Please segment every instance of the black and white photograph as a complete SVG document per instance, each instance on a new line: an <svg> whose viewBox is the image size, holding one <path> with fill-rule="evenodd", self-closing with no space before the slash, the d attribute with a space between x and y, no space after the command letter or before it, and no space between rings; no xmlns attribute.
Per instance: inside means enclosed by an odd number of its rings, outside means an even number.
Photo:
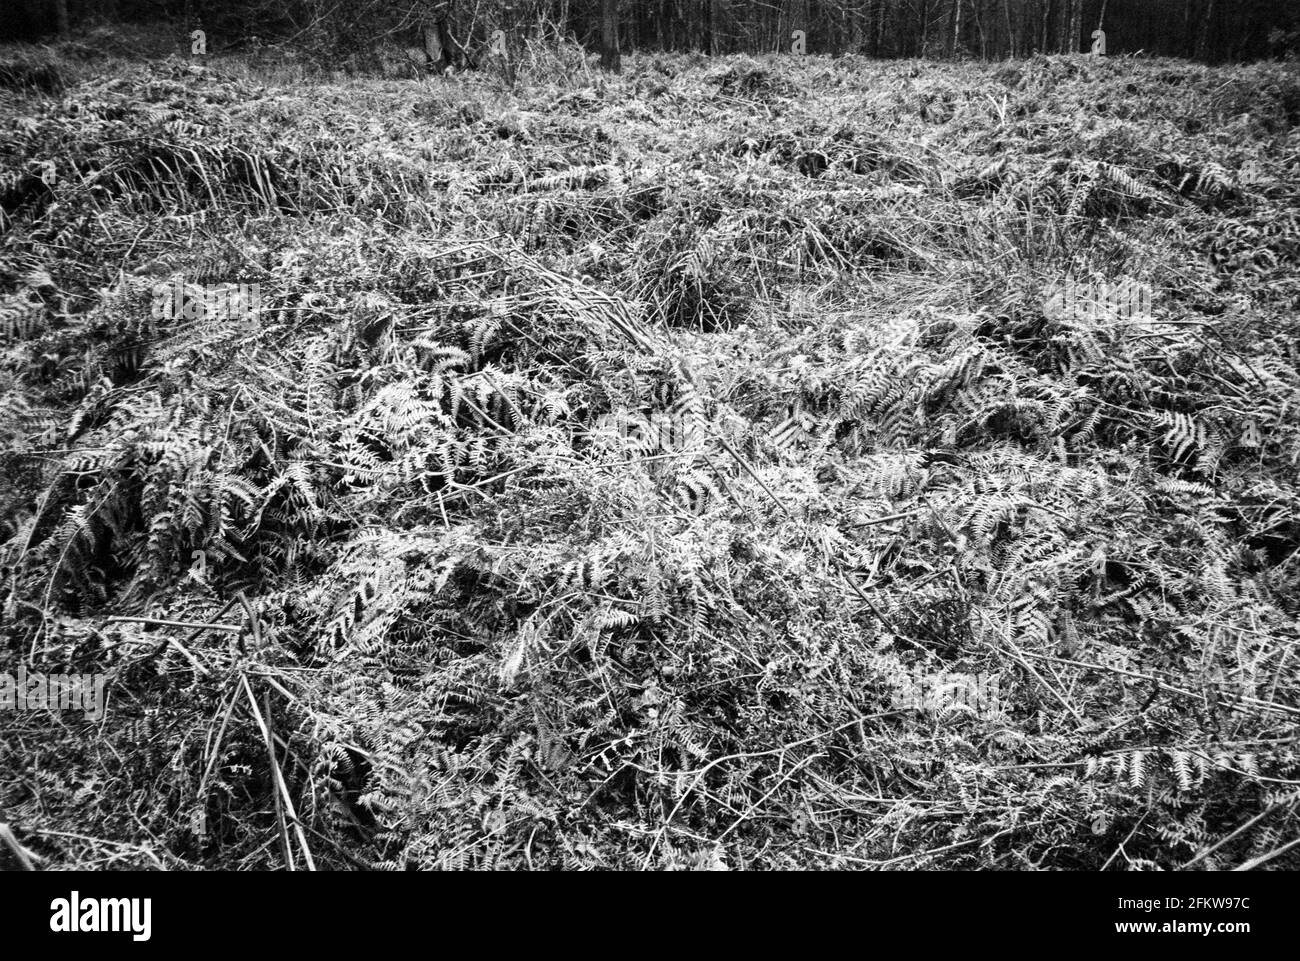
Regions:
<svg viewBox="0 0 1300 961"><path fill-rule="evenodd" d="M117 896L111 878L211 875L276 876L272 891L310 890L285 874L814 872L864 896L924 875L959 892L1045 875L1109 885L1075 916L1117 943L1138 934L1203 936L1224 951L1254 934L1246 877L1300 870L1300 2L1252 0L3 0L0 21L0 869L56 891L17 927L142 943L165 923L160 901ZM382 882L415 895L425 880ZM1168 871L1195 883L1150 885Z"/></svg>

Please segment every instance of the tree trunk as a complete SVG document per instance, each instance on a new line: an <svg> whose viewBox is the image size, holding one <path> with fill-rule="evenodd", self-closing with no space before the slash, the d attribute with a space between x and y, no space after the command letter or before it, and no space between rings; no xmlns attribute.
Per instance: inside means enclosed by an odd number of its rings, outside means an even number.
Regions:
<svg viewBox="0 0 1300 961"><path fill-rule="evenodd" d="M621 59L618 38L618 0L602 0L601 7L601 66L604 70L616 73L621 72Z"/></svg>
<svg viewBox="0 0 1300 961"><path fill-rule="evenodd" d="M973 14L979 35L980 47L980 57L981 61L987 60L987 44L981 12L981 3L977 0L973 9Z"/></svg>
<svg viewBox="0 0 1300 961"><path fill-rule="evenodd" d="M1208 48L1210 26L1213 17L1215 6L1214 0L1207 0L1197 37L1195 55L1196 59L1205 59Z"/></svg>
<svg viewBox="0 0 1300 961"><path fill-rule="evenodd" d="M444 19L439 19L433 23L424 25L422 29L424 49L430 66L436 71L444 72L453 65L452 42Z"/></svg>
<svg viewBox="0 0 1300 961"><path fill-rule="evenodd" d="M69 33L70 29L67 0L54 0L53 5L56 28L59 35L65 35Z"/></svg>

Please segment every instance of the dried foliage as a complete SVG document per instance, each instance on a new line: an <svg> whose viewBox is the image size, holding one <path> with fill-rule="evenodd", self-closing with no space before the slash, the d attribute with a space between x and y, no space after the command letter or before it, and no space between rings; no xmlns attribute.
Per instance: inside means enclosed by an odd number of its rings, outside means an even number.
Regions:
<svg viewBox="0 0 1300 961"><path fill-rule="evenodd" d="M1300 661L1300 377L1297 373L1297 79L1277 66L1217 70L1168 61L1041 58L1000 66L629 55L620 78L600 77L580 55L536 49L507 89L493 75L394 81L268 82L237 62L104 65L56 100L28 89L0 91L9 138L1 149L1 668L109 674L107 716L6 713L0 752L0 808L45 864L160 866L332 867L1059 868L1296 867L1298 736ZM258 283L260 317L157 318L151 290L180 274L186 283ZM899 706L901 678L951 674L998 677L1000 700L979 711ZM1052 295L1067 278L1099 287L1132 279L1153 291L1152 310L1073 309Z"/></svg>

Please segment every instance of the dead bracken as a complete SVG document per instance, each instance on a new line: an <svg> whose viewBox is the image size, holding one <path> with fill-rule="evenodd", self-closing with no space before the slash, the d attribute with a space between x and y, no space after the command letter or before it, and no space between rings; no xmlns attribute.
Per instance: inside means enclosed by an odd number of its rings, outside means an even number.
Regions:
<svg viewBox="0 0 1300 961"><path fill-rule="evenodd" d="M0 750L0 810L41 864L240 867L508 867L1230 867L1267 857L1300 827L1294 798L1300 679L1300 485L1296 73L1282 64L1215 68L1164 59L1040 57L996 64L624 53L621 74L602 76L575 46L526 48L509 78L486 69L411 80L258 72L237 60L0 64L0 202L0 603L0 669L106 677L103 718L7 712ZM257 309L153 309L156 288L198 305L234 287L257 291Z"/></svg>

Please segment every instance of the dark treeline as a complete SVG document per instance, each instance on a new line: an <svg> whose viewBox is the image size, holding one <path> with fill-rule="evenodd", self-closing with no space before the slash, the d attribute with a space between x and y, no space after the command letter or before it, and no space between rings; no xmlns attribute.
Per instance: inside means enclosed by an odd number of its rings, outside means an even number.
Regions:
<svg viewBox="0 0 1300 961"><path fill-rule="evenodd" d="M1300 48L1300 4L1294 0L637 0L245 0L4 0L0 17L0 39L41 40L92 23L171 21L213 32L217 48L237 46L249 37L290 40L335 50L415 32L421 23L443 22L466 50L485 42L492 30L562 33L596 49L616 21L621 50L696 50L712 54L790 50L794 30L805 31L807 53L860 53L876 57L961 57L998 58L1090 50L1094 30L1105 30L1108 55L1141 52L1218 62L1294 55Z"/></svg>

